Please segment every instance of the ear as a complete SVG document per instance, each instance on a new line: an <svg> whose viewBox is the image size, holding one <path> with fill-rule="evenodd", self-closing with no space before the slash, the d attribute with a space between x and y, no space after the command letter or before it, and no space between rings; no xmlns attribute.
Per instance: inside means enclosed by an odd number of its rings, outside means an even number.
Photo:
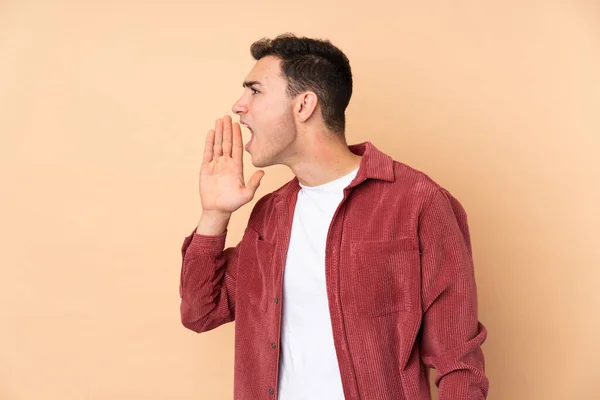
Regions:
<svg viewBox="0 0 600 400"><path fill-rule="evenodd" d="M314 92L310 91L306 91L297 96L297 100L295 108L295 112L297 119L301 122L305 122L312 116L316 109L318 104L318 97Z"/></svg>

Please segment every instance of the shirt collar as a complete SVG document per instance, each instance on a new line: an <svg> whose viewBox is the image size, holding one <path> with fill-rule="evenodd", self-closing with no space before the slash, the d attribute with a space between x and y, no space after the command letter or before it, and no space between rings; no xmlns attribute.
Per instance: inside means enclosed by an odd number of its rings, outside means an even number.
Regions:
<svg viewBox="0 0 600 400"><path fill-rule="evenodd" d="M358 144L350 145L349 149L355 154L362 156L358 171L356 176L349 187L354 187L361 183L367 179L373 179L394 182L393 158L377 149L371 142L367 141ZM291 181L273 193L277 197L286 198L297 193L300 188L298 180L295 176Z"/></svg>

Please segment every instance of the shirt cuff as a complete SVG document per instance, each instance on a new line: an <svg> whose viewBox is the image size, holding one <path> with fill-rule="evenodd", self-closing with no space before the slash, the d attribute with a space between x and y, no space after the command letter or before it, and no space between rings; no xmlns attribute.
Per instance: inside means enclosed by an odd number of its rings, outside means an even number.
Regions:
<svg viewBox="0 0 600 400"><path fill-rule="evenodd" d="M224 251L227 231L219 235L212 236L208 235L203 235L195 233L196 229L195 228L192 232L184 241L186 245L184 251L187 255L192 254L196 254L216 256L220 255Z"/></svg>

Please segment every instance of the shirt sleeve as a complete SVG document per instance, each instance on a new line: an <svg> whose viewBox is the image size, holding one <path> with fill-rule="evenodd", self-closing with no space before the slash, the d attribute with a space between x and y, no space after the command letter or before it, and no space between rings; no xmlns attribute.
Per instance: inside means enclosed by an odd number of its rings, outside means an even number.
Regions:
<svg viewBox="0 0 600 400"><path fill-rule="evenodd" d="M226 236L226 232L217 236L196 235L195 230L184 241L182 248L182 263L180 283L180 293L181 301L180 308L182 323L185 327L199 333L213 329L235 319L236 291L236 275L239 246L224 249Z"/></svg>
<svg viewBox="0 0 600 400"><path fill-rule="evenodd" d="M423 362L427 367L436 369L435 385L439 388L438 395L440 400L478 400L487 398L489 383L484 370L484 358L481 346L487 335L486 329L478 320L477 297L471 246L466 213L460 203L441 187L434 195L419 221L419 236L421 259L423 319L421 329L421 353Z"/></svg>

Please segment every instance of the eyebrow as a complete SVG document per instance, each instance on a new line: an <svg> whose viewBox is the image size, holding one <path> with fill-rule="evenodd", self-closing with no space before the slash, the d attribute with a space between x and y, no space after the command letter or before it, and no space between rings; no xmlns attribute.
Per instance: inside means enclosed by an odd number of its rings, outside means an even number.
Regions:
<svg viewBox="0 0 600 400"><path fill-rule="evenodd" d="M250 86L257 85L263 85L258 81L244 81L242 85L245 88L252 87Z"/></svg>

